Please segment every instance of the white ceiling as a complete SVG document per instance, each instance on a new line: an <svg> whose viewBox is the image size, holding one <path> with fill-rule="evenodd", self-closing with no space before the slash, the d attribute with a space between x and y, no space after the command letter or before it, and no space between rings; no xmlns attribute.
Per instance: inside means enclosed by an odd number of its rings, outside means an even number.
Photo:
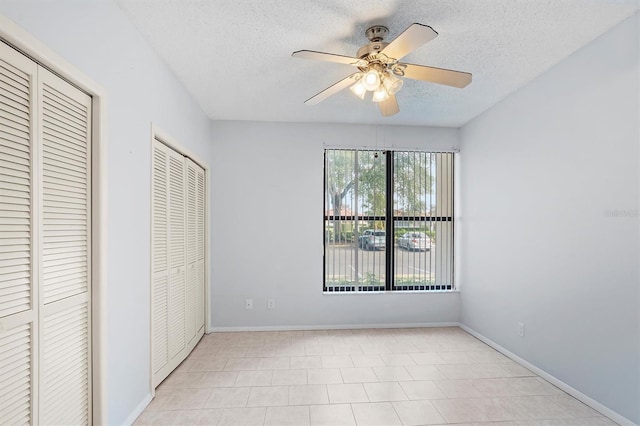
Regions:
<svg viewBox="0 0 640 426"><path fill-rule="evenodd" d="M211 119L301 122L371 123L459 127L640 9L638 0L331 0L314 1L292 0L115 0L194 97ZM429 25L439 33L438 37L403 58L406 62L471 72L474 81L463 90L409 79L397 96L401 111L393 117L381 117L374 102L358 100L346 89L315 106L303 105L306 99L353 72L355 68L345 65L291 58L292 51L304 49L354 56L358 48L368 42L363 32L371 25L382 24L390 28L389 42L413 22Z"/></svg>

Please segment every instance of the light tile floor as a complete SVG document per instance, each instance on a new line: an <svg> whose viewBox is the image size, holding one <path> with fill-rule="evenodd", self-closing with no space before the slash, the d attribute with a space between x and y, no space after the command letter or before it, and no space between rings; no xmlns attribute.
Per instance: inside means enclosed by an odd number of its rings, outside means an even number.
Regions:
<svg viewBox="0 0 640 426"><path fill-rule="evenodd" d="M608 419L456 327L444 328L388 329L215 333L205 336L186 360L158 387L155 398L136 421L136 425L159 424L186 425L436 425L443 424L524 425L616 425Z"/></svg>

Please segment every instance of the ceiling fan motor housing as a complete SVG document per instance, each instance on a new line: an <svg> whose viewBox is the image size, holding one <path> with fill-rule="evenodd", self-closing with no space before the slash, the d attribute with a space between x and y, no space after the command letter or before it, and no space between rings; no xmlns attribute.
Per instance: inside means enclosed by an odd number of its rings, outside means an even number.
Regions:
<svg viewBox="0 0 640 426"><path fill-rule="evenodd" d="M386 47L390 43L382 42L372 42L360 48L357 53L357 57L361 59L365 59L368 57L372 57L376 55Z"/></svg>
<svg viewBox="0 0 640 426"><path fill-rule="evenodd" d="M376 25L368 28L365 32L366 37L370 40L370 43L360 48L357 53L357 57L361 59L376 55L386 47L390 43L383 42L383 40L388 33L388 28L384 26L380 25Z"/></svg>
<svg viewBox="0 0 640 426"><path fill-rule="evenodd" d="M380 25L375 25L368 28L365 32L366 37L372 42L377 42L381 41L385 38L389 31L387 27Z"/></svg>

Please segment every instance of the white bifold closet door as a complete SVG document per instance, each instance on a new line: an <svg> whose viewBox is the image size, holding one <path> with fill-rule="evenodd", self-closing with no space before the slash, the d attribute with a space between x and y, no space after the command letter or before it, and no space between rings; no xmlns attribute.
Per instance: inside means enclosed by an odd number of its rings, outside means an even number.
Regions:
<svg viewBox="0 0 640 426"><path fill-rule="evenodd" d="M199 338L199 332L204 331L204 247L205 217L204 192L205 184L204 169L187 157L186 162L186 266L186 311L185 326L187 342L191 342L195 338Z"/></svg>
<svg viewBox="0 0 640 426"><path fill-rule="evenodd" d="M154 388L182 362L195 346L204 333L204 267L205 179L204 170L197 164L158 140L154 140L152 176L152 318L152 360L153 382Z"/></svg>
<svg viewBox="0 0 640 426"><path fill-rule="evenodd" d="M90 170L91 100L89 96L6 45L0 42L0 424L91 424L91 273Z"/></svg>

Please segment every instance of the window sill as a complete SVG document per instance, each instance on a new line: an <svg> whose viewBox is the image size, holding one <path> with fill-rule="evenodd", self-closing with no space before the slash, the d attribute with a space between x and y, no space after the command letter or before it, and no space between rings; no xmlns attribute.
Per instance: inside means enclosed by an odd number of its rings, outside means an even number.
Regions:
<svg viewBox="0 0 640 426"><path fill-rule="evenodd" d="M361 291L357 292L353 291L333 292L322 291L323 295L331 296L342 295L347 295L351 296L356 295L370 295L393 294L431 294L454 293L458 293L461 291L458 289L453 289L451 290L433 290L425 291L421 290L415 291L416 290L390 291Z"/></svg>

